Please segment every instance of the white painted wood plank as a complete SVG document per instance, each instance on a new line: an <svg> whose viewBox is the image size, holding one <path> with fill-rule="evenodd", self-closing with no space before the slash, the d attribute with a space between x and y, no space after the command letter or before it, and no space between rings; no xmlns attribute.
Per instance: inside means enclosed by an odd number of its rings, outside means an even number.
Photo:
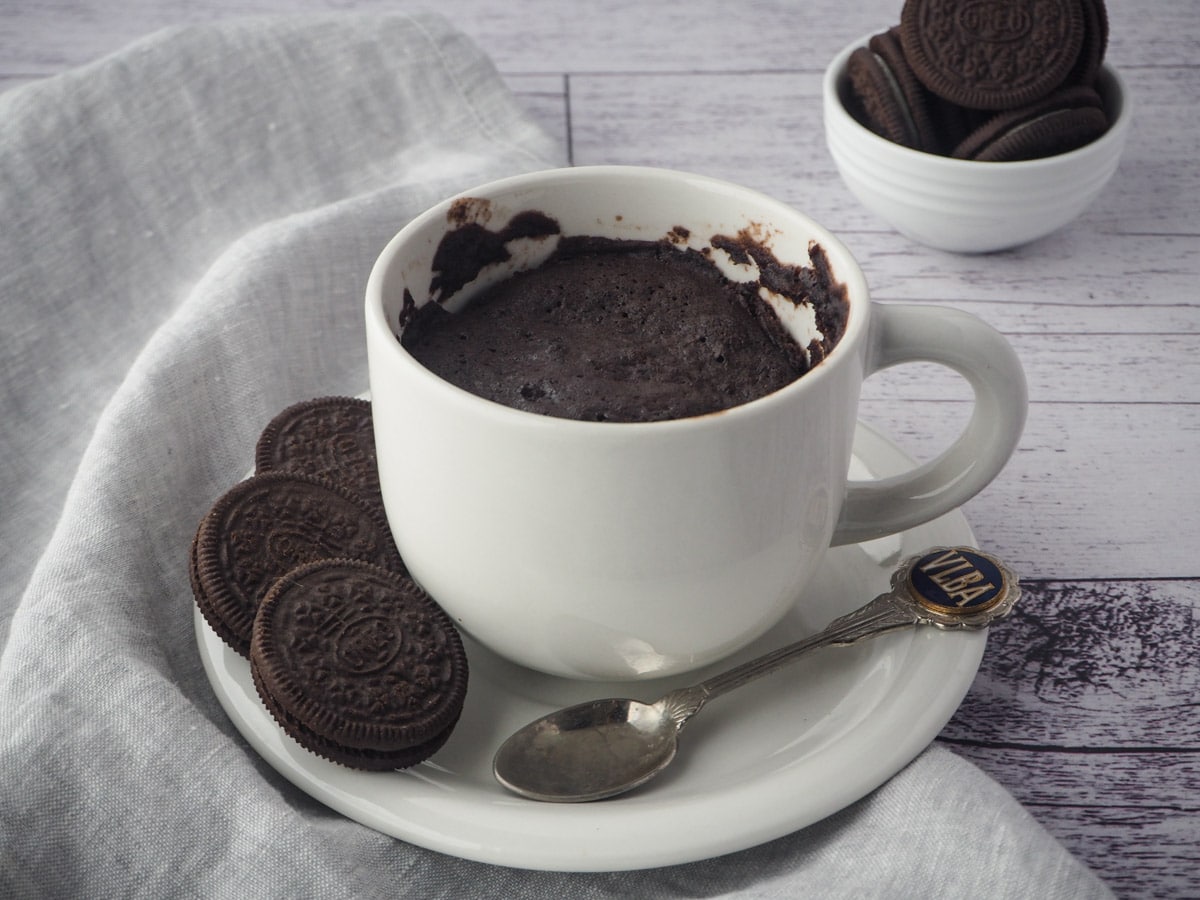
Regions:
<svg viewBox="0 0 1200 900"><path fill-rule="evenodd" d="M1071 850L1089 861L1122 897L1184 896L1200 866L1197 818L1200 813L1200 769L1195 763L1200 747L1200 670L1195 665L1195 652L1200 643L1200 578L1183 581L1026 582L1024 597L1009 619L991 631L982 666L962 706L938 738L1010 787L1016 797Z"/></svg>
<svg viewBox="0 0 1200 900"><path fill-rule="evenodd" d="M898 19L899 5L889 0L876 0L843 6L835 18L783 0L747 3L735 7L717 3L696 4L677 0L649 4L635 0L603 0L585 5L554 0L525 0L517 7L480 0L419 0L399 3L389 0L273 0L143 0L133 3L110 0L22 0L10 13L9 27L0 32L0 57L22 74L40 74L85 62L159 28L187 22L204 22L234 14L294 14L304 12L378 13L422 9L439 11L482 44L504 70L528 72L706 70L737 71L800 67L821 68L822 59L852 38Z"/></svg>
<svg viewBox="0 0 1200 900"><path fill-rule="evenodd" d="M1200 335L1142 335L1094 334L1083 340L1072 334L1021 334L1008 336L1025 368L1032 403L1120 403L1183 404L1200 405ZM897 366L873 376L864 386L864 397L883 401L910 400L970 400L971 392L963 379L948 369L924 363Z"/></svg>
<svg viewBox="0 0 1200 900"><path fill-rule="evenodd" d="M983 546L995 549L1028 578L1103 579L1200 576L1200 479L1196 474L1200 453L1200 406L1180 404L1137 404L1033 403L1021 443L1003 473L963 509ZM917 458L927 458L950 441L966 422L967 404L868 400L860 406L860 417L889 434L896 443Z"/></svg>
<svg viewBox="0 0 1200 900"><path fill-rule="evenodd" d="M974 745L1072 753L1105 750L1128 760L1141 752L1200 751L1200 667L1195 666L1195 650L1200 644L1200 579L1144 581L1145 580L1050 582L1025 579L1023 599L1003 626L991 630L983 664L966 700L940 736ZM1149 785L1138 770L1124 768L1114 771L1110 785L1080 785L1080 796L1090 803L1105 803L1109 787L1128 784L1127 796L1137 793L1151 803L1169 799L1167 777L1159 773ZM1200 769L1191 772L1179 771L1169 779L1180 787L1185 785L1200 804ZM1028 789L1040 803L1053 799L1035 784Z"/></svg>
<svg viewBox="0 0 1200 900"><path fill-rule="evenodd" d="M0 26L0 74L43 74L85 62L161 27L239 14L374 13L419 9L440 11L483 45L504 70L531 72L591 72L820 70L834 51L855 37L887 28L898 21L902 0L861 0L855 3L754 0L740 4L670 0L649 4L635 0L600 0L585 5L554 0L525 0L518 6L483 0L196 0L8 0ZM1200 32L1200 6L1191 1L1155 3L1154 15L1145 15L1140 4L1109 2L1112 31L1110 57L1120 65L1195 65L1195 35Z"/></svg>
<svg viewBox="0 0 1200 900"><path fill-rule="evenodd" d="M981 256L964 256L926 250L895 234L844 233L840 235L861 262L876 299L932 301L954 305L977 304L990 310L989 321L1011 330L1050 330L1071 334L1081 331L1185 333L1200 333L1200 290L1195 277L1200 268L1200 236L1126 236L1090 231L1087 218L1040 241L1008 252Z"/></svg>

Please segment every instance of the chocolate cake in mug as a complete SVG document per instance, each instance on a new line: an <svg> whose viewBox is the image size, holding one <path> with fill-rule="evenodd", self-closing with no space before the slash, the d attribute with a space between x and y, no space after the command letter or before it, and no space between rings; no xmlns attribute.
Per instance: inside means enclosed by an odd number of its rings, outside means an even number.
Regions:
<svg viewBox="0 0 1200 900"><path fill-rule="evenodd" d="M771 272L773 293L795 306L812 306L821 335L804 348L788 333L761 294L763 281L735 282L722 273L709 254L675 246L671 240L643 241L580 237L563 238L543 264L515 274L477 295L458 313L446 313L438 302L428 303L412 314L401 339L405 348L425 366L447 381L486 399L531 412L589 421L646 422L708 414L757 399L794 382L830 351L844 326L846 303L843 286L832 282L823 249L814 246L811 266L785 266L745 235L717 242L731 258L757 257L760 272ZM541 216L547 230L558 231L553 218ZM450 243L462 243L459 232L451 232ZM671 231L677 241L683 229Z"/></svg>

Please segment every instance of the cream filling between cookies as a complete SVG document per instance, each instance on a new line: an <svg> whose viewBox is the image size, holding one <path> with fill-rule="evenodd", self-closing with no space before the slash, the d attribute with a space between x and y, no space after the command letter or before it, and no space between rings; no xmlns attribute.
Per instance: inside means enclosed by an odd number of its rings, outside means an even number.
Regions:
<svg viewBox="0 0 1200 900"><path fill-rule="evenodd" d="M921 143L916 123L910 109L906 98L898 80L888 64L878 53L872 53L884 76L892 93L897 101L897 106L902 116L910 146L919 147Z"/></svg>
<svg viewBox="0 0 1200 900"><path fill-rule="evenodd" d="M985 150L993 146L1001 140L1010 138L1023 132L1037 124L1068 112L1089 107L1082 105L1051 109L1022 122L1015 124L1009 128L997 134L989 141L977 150L975 156L982 154Z"/></svg>

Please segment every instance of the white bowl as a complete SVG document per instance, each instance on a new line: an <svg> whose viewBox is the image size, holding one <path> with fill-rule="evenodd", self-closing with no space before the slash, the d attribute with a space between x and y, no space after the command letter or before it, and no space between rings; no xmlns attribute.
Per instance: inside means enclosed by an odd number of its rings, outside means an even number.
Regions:
<svg viewBox="0 0 1200 900"><path fill-rule="evenodd" d="M869 41L869 34L849 45L837 55L826 70L823 83L825 131L828 148L847 187L869 209L905 236L928 246L960 253L991 252L1027 243L1055 231L1074 219L1095 199L1116 170L1131 122L1131 100L1126 84L1117 71L1105 63L1096 82L1111 123L1107 132L1095 141L1070 152L1034 160L1007 162L981 162L955 159L910 149L882 138L863 126L848 112L844 100L850 91L845 67L852 52Z"/></svg>

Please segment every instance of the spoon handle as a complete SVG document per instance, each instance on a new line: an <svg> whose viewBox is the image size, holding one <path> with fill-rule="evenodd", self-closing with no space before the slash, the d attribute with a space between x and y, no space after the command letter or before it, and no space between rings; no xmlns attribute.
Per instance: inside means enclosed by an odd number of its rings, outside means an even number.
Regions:
<svg viewBox="0 0 1200 900"><path fill-rule="evenodd" d="M848 645L867 638L914 625L927 624L941 628L978 629L1009 613L1020 594L1017 579L995 558L968 547L936 548L906 560L892 576L892 588L858 609L834 620L821 632L748 661L677 693L689 698L690 714L694 714L706 701L776 671L811 650L830 645Z"/></svg>
<svg viewBox="0 0 1200 900"><path fill-rule="evenodd" d="M862 607L833 621L823 630L809 637L748 661L724 672L715 675L697 685L704 693L705 699L711 699L778 670L811 650L830 645L849 645L862 639L917 624L917 618L913 613L896 603L893 594L885 592Z"/></svg>

